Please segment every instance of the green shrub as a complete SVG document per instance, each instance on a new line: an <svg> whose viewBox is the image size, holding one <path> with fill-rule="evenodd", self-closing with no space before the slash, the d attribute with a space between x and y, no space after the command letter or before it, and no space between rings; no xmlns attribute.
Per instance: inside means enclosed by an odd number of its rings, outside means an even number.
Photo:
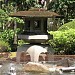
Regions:
<svg viewBox="0 0 75 75"><path fill-rule="evenodd" d="M75 54L75 21L71 21L73 22L70 22L66 24L65 24L58 29L58 31L50 31L49 33L53 35L53 40L49 40L49 44L55 49L55 53L58 54Z"/></svg>
<svg viewBox="0 0 75 75"><path fill-rule="evenodd" d="M11 50L9 45L8 42L6 42L2 40L0 40L0 52L6 52Z"/></svg>
<svg viewBox="0 0 75 75"><path fill-rule="evenodd" d="M21 40L18 40L18 45L20 46L26 43L24 42L26 41Z"/></svg>
<svg viewBox="0 0 75 75"><path fill-rule="evenodd" d="M75 29L75 20L72 21L67 23L61 26L58 30L59 31L63 31L71 29Z"/></svg>

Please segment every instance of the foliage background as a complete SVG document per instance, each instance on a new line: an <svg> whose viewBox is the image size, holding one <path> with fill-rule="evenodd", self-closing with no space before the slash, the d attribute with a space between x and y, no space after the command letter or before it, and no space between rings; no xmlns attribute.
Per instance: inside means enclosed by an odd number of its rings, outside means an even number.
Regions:
<svg viewBox="0 0 75 75"><path fill-rule="evenodd" d="M65 19L64 17L64 23L65 23L67 24L62 25L58 30L59 31L49 31L50 34L53 34L53 40L49 40L49 42L48 42L55 50L55 54L75 54L75 21L74 19L75 19L75 0L52 0L51 2L47 2L47 9L51 11L53 11L60 14L60 15L64 15ZM23 20L22 20L18 18L13 18L9 17L9 14L17 11L23 10L27 10L31 8L32 7L40 7L38 8L42 7L42 6L41 2L40 4L35 1L37 0L0 0L0 51L14 51L13 47L12 49L13 46L15 31L17 35L18 31L19 33L21 29L14 30L13 27L11 30L11 25L14 25L14 21L15 21L20 25L22 25L24 23ZM19 42L20 46L22 43L26 43L22 40L20 40ZM71 20L74 20L74 21L70 22ZM1 48L6 47L3 49ZM67 23L68 21L69 22L69 23Z"/></svg>

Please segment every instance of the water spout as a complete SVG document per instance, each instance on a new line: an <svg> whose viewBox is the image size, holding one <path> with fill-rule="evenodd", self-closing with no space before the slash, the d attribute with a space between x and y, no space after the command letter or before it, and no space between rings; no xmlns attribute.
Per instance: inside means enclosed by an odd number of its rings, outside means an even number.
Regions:
<svg viewBox="0 0 75 75"><path fill-rule="evenodd" d="M38 62L39 60L39 55L42 53L44 53L48 51L46 49L42 47L37 45L32 45L34 46L29 47L27 51L25 52L28 52L30 55L31 61L34 62Z"/></svg>

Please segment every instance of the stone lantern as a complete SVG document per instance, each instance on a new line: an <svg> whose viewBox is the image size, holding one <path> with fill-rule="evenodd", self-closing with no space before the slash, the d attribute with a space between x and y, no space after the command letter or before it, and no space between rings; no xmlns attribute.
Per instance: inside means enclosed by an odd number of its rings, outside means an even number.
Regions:
<svg viewBox="0 0 75 75"><path fill-rule="evenodd" d="M53 36L49 34L48 34L47 30L48 18L60 18L61 16L54 12L47 11L45 8L35 8L31 9L27 11L19 11L10 15L10 16L15 17L23 18L24 22L25 20L25 25L23 30L21 34L18 35L18 39L22 39L28 42L29 42L29 44L25 44L17 48L17 53L18 53L17 56L19 60L20 57L18 56L19 54L20 56L20 52L25 51L31 46L34 45L39 45L43 47L44 48L45 48L50 51L51 49L49 45L45 43L48 41L48 40L53 38Z"/></svg>

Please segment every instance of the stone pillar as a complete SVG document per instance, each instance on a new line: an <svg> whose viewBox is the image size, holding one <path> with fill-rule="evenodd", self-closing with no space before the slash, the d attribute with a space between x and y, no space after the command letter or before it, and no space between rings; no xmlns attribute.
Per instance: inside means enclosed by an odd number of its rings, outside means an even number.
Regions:
<svg viewBox="0 0 75 75"><path fill-rule="evenodd" d="M44 22L42 18L41 20L41 29L42 33L44 29Z"/></svg>
<svg viewBox="0 0 75 75"><path fill-rule="evenodd" d="M34 24L33 26L33 21L31 19L30 24L30 32L34 31L33 30Z"/></svg>

